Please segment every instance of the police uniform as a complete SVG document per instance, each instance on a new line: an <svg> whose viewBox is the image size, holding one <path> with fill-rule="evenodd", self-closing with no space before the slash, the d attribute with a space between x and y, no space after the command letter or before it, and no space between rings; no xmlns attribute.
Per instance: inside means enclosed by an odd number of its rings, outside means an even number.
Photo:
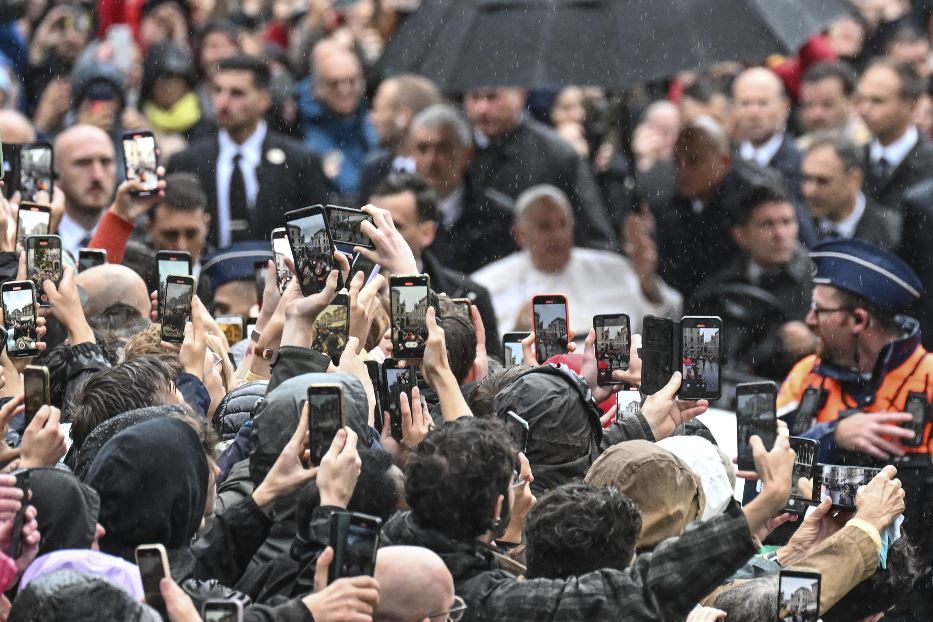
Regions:
<svg viewBox="0 0 933 622"><path fill-rule="evenodd" d="M777 400L778 411L784 413L793 436L800 436L820 441L819 463L881 467L888 463L894 464L907 493L904 528L915 544L924 545L924 557L928 563L932 560L929 527L923 524L922 515L933 516L933 483L931 479L930 456L933 449L929 405L933 395L933 356L921 346L919 324L912 318L896 315L903 336L887 344L881 351L871 374L865 374L837 362L824 361L815 355L808 356L795 365L782 385ZM827 285L852 293L875 305L880 311L894 315L905 309L922 295L922 286L916 274L902 261L892 254L860 240L832 240L816 246L811 254L815 267L814 283ZM916 430L919 434L916 441L904 444L905 455L882 463L865 454L843 450L834 442L838 421L853 413L908 412L908 400L922 409L922 421Z"/></svg>

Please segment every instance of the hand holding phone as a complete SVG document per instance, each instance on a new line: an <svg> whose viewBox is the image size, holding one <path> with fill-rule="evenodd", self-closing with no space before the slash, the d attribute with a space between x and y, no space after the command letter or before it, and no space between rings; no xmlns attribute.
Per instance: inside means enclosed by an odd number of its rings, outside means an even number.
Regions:
<svg viewBox="0 0 933 622"><path fill-rule="evenodd" d="M161 544L147 544L136 547L135 552L136 563L139 568L143 586L145 603L158 609L165 605L161 594L160 583L162 578L171 577L166 548Z"/></svg>
<svg viewBox="0 0 933 622"><path fill-rule="evenodd" d="M341 386L335 384L318 384L309 386L307 391L311 463L318 467L334 440L338 431L346 425L346 417L343 407L343 398Z"/></svg>
<svg viewBox="0 0 933 622"><path fill-rule="evenodd" d="M20 507L14 515L9 549L6 551L9 558L15 560L20 557L22 550L22 532L25 521L25 516L29 503L29 485L30 473L27 469L17 473L15 486L21 489L22 494Z"/></svg>
<svg viewBox="0 0 933 622"><path fill-rule="evenodd" d="M7 335L7 354L12 358L34 357L39 352L38 345L38 337L35 288L31 281L9 281L0 286L0 298L3 307L5 328Z"/></svg>
<svg viewBox="0 0 933 622"><path fill-rule="evenodd" d="M122 140L124 161L127 181L137 181L138 189L130 193L138 197L147 197L155 195L158 191L158 160L154 135L146 130L124 133Z"/></svg>
<svg viewBox="0 0 933 622"><path fill-rule="evenodd" d="M426 316L427 308L430 303L430 280L427 274L409 276L390 276L390 295L391 329L393 348L393 357L397 359L419 359L423 357L428 335Z"/></svg>
<svg viewBox="0 0 933 622"><path fill-rule="evenodd" d="M781 570L779 578L777 615L776 619L782 622L818 622L820 615L820 604L821 576L819 572L795 570Z"/></svg>
<svg viewBox="0 0 933 622"><path fill-rule="evenodd" d="M679 396L686 400L697 400L701 399L716 400L721 396L721 377L722 345L721 336L722 322L719 317L684 316L680 321L681 335L681 353L680 360L683 379Z"/></svg>
<svg viewBox="0 0 933 622"><path fill-rule="evenodd" d="M754 435L759 436L767 451L772 450L777 434L776 405L777 385L772 382L738 384L736 389L737 405L736 411L737 433L737 463L740 470L755 471L755 464L750 439Z"/></svg>
<svg viewBox="0 0 933 622"><path fill-rule="evenodd" d="M330 534L330 543L334 550L334 556L328 571L328 584L343 577L366 576L373 576L382 522L378 517L352 512L334 512L331 517Z"/></svg>
<svg viewBox="0 0 933 622"><path fill-rule="evenodd" d="M534 296L532 301L533 317L533 325L535 336L536 356L538 363L542 364L551 357L569 352L569 334L568 329L569 321L568 306L566 297L559 294L546 294Z"/></svg>
<svg viewBox="0 0 933 622"><path fill-rule="evenodd" d="M595 345L595 351L597 363L597 386L602 386L623 384L612 379L613 372L617 370L627 370L629 366L631 335L628 315L624 314L594 315L593 324L596 338Z"/></svg>
<svg viewBox="0 0 933 622"><path fill-rule="evenodd" d="M503 362L505 368L523 364L524 360L522 341L530 336L531 332L509 332L504 334L503 339L503 351L504 355Z"/></svg>
<svg viewBox="0 0 933 622"><path fill-rule="evenodd" d="M338 270L338 282L336 287L338 291L343 288L343 280L334 257L335 249L331 236L327 218L323 206L317 205L285 213L288 239L295 267L303 295L307 297L323 291L332 271Z"/></svg>
<svg viewBox="0 0 933 622"><path fill-rule="evenodd" d="M44 281L49 280L58 288L63 276L62 245L61 238L56 235L33 235L26 238L26 258L27 276L33 281L38 295L40 306L47 307L51 306L47 295L44 290Z"/></svg>
<svg viewBox="0 0 933 622"><path fill-rule="evenodd" d="M48 367L43 366L27 365L23 372L25 416L25 427L28 427L42 406L51 404L50 391L50 379Z"/></svg>
<svg viewBox="0 0 933 622"><path fill-rule="evenodd" d="M191 316L191 309L195 286L194 279L189 276L180 276L172 275L167 277L165 289L165 301L163 305L163 315L161 325L161 332L162 340L171 343L183 343L185 327Z"/></svg>

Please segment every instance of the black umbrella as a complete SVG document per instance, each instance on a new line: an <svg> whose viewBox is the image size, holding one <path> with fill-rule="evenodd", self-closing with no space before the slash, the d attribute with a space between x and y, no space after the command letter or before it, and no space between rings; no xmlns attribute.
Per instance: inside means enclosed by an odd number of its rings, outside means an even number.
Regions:
<svg viewBox="0 0 933 622"><path fill-rule="evenodd" d="M446 92L486 86L551 87L570 84L621 87L728 60L761 59L775 53L793 53L811 36L850 9L849 0L424 0L421 6L394 34L381 61L387 75L405 72L419 73L437 82Z"/></svg>

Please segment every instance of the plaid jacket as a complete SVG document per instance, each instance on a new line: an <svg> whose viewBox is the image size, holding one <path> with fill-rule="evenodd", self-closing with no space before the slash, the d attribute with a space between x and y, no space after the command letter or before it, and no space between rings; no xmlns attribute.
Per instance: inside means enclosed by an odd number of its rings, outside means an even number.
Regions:
<svg viewBox="0 0 933 622"><path fill-rule="evenodd" d="M679 537L662 541L653 552L638 556L632 565L624 570L605 569L564 580L537 579L521 581L498 567L494 552L480 544L454 542L438 533L418 527L408 513L397 515L386 524L383 534L393 543L428 547L442 557L453 575L457 593L468 605L465 622L595 622L604 620L647 621L683 621L691 609L704 597L725 581L756 552L748 524L738 505L734 501L723 514L705 522L695 522Z"/></svg>

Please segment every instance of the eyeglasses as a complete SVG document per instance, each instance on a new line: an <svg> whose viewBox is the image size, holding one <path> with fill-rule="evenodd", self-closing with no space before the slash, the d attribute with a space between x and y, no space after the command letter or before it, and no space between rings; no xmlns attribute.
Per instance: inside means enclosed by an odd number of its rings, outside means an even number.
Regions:
<svg viewBox="0 0 933 622"><path fill-rule="evenodd" d="M436 613L428 616L431 619L441 616L446 616L446 622L459 622L463 617L464 613L467 608L467 605L461 597L455 595L454 600L453 607L449 610Z"/></svg>
<svg viewBox="0 0 933 622"><path fill-rule="evenodd" d="M815 302L811 302L810 309L817 317L822 313L845 312L850 312L852 309L849 307L825 308L819 308Z"/></svg>

